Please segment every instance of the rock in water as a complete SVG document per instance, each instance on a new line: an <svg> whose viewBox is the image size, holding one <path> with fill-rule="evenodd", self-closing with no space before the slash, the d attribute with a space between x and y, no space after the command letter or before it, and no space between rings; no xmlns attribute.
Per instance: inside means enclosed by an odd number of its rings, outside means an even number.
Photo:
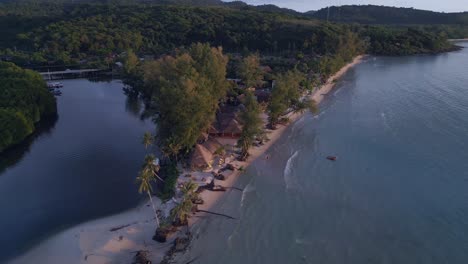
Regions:
<svg viewBox="0 0 468 264"><path fill-rule="evenodd" d="M174 244L174 248L175 252L179 252L184 251L188 248L190 241L191 240L187 237L179 237L175 239Z"/></svg>

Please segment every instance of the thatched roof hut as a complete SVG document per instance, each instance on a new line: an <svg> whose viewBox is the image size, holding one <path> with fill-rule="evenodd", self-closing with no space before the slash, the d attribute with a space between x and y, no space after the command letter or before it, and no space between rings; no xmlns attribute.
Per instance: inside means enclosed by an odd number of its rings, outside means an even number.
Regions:
<svg viewBox="0 0 468 264"><path fill-rule="evenodd" d="M203 132L197 140L197 143L201 144L207 141L209 137L208 133Z"/></svg>
<svg viewBox="0 0 468 264"><path fill-rule="evenodd" d="M213 125L209 128L208 133L209 134L217 134L219 132L215 126Z"/></svg>
<svg viewBox="0 0 468 264"><path fill-rule="evenodd" d="M220 108L217 114L216 121L210 129L208 133L212 136L225 137L232 137L234 138L239 137L242 131L242 126L237 120L237 116L238 112L242 110L243 105L238 105L236 106L224 106Z"/></svg>
<svg viewBox="0 0 468 264"><path fill-rule="evenodd" d="M222 132L223 136L238 137L239 137L242 132L242 127L238 121L234 118L233 118L229 120L228 121L224 126L222 130Z"/></svg>
<svg viewBox="0 0 468 264"><path fill-rule="evenodd" d="M207 148L200 144L197 144L195 147L193 152L191 156L190 165L192 169L199 169L203 170L205 169L212 168L211 167L213 160L213 155Z"/></svg>
<svg viewBox="0 0 468 264"><path fill-rule="evenodd" d="M208 150L213 154L219 149L222 147L222 144L217 141L216 139L212 138L210 138L202 144L204 148L205 147Z"/></svg>

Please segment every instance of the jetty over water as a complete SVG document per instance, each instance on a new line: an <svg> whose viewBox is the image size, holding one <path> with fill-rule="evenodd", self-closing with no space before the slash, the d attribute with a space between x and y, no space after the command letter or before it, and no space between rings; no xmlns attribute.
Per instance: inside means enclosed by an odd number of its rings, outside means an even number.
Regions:
<svg viewBox="0 0 468 264"><path fill-rule="evenodd" d="M73 78L84 77L92 75L103 70L99 69L82 69L74 70L66 69L68 70L58 71L54 71L40 72L44 79L50 80L57 79Z"/></svg>

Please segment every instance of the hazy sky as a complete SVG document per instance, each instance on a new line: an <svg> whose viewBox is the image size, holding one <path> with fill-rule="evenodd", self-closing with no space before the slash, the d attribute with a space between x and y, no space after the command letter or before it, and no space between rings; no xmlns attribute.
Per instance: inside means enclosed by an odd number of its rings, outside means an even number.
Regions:
<svg viewBox="0 0 468 264"><path fill-rule="evenodd" d="M285 7L301 11L316 10L327 6L334 5L357 4L367 4L382 5L404 7L412 7L420 9L449 12L455 12L468 11L468 0L245 0L243 1L253 5L266 4L274 4L281 7Z"/></svg>

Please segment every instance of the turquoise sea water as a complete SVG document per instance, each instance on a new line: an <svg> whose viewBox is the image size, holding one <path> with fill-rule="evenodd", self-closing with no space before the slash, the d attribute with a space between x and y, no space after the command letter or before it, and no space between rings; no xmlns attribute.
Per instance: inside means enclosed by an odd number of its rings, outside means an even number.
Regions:
<svg viewBox="0 0 468 264"><path fill-rule="evenodd" d="M270 159L258 159L240 179L236 186L244 188L243 192L232 190L213 210L239 218L232 220L214 216L204 216L205 220L193 228L195 239L190 252L179 258L178 263L238 263L318 263L322 264L365 263L451 264L468 262L468 48L461 51L431 56L391 57L371 57L347 73L321 105L320 115L314 116L308 114L291 126L279 141L269 151ZM325 160L328 155L339 156L336 162Z"/></svg>

